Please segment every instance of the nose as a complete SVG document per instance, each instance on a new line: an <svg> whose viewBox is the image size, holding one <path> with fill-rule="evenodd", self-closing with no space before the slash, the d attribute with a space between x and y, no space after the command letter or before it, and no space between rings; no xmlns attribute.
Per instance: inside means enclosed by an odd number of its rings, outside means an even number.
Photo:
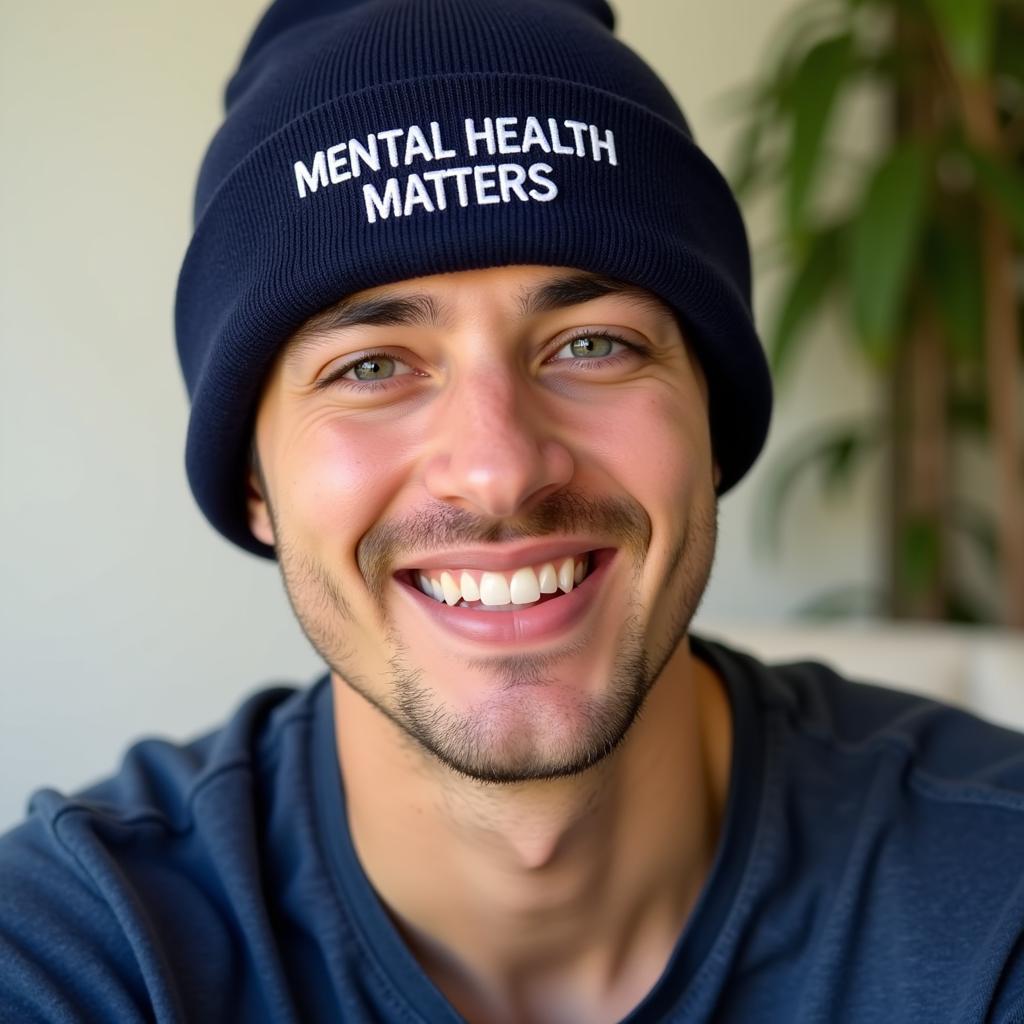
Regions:
<svg viewBox="0 0 1024 1024"><path fill-rule="evenodd" d="M490 367L465 378L459 386L453 386L442 409L443 422L425 470L425 485L433 497L492 518L508 518L520 513L571 481L575 463L568 448L555 436L542 402L530 392L532 385L507 368Z"/></svg>

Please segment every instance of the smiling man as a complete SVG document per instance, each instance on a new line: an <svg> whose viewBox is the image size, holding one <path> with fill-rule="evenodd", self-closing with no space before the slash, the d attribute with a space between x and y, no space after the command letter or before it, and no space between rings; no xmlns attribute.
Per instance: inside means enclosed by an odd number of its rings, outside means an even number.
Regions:
<svg viewBox="0 0 1024 1024"><path fill-rule="evenodd" d="M253 477L248 516L255 537L277 550L293 608L313 644L335 670L340 728L374 729L392 746L409 736L446 766L472 779L513 783L575 774L601 761L623 739L662 668L679 645L708 578L714 548L715 480L703 377L671 310L649 292L589 273L539 266L515 266L444 274L356 293L317 317L286 344L262 394L255 434L260 472Z"/></svg>
<svg viewBox="0 0 1024 1024"><path fill-rule="evenodd" d="M192 402L186 456L190 487L211 525L244 550L277 560L294 613L328 671L310 687L258 692L220 729L190 744L137 743L116 776L72 797L40 790L26 823L0 840L0 1019L7 1021L538 1023L1024 1021L1024 738L937 703L847 681L819 664L771 666L688 632L714 560L717 500L749 469L764 443L772 401L766 366L750 315L749 257L742 221L728 186L695 144L681 111L650 69L616 39L606 0L277 0L258 25L227 91L227 116L203 162L175 309L179 355Z"/></svg>

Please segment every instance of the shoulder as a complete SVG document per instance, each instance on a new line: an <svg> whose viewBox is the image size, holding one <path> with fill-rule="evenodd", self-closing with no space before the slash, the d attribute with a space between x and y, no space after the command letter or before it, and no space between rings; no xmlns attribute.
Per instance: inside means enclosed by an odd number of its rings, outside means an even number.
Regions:
<svg viewBox="0 0 1024 1024"><path fill-rule="evenodd" d="M258 806L273 795L268 791L280 760L289 756L289 742L311 715L310 691L279 687L259 692L244 702L222 727L187 744L149 738L130 747L115 775L71 796L44 789L33 795L27 820L0 838L0 984L5 1008L18 1007L20 1020L146 1020L163 1001L171 1020L176 997L166 982L161 938L177 930L174 921L187 915L193 924L213 916L198 891L225 858L250 841Z"/></svg>
<svg viewBox="0 0 1024 1024"><path fill-rule="evenodd" d="M794 929L787 939L802 949L800 962L810 976L835 980L828 999L846 985L854 987L834 1019L872 1019L867 1009L887 997L897 1019L976 1020L978 1007L987 1007L993 1020L1014 1020L1013 1009L1024 1004L1024 761L1024 735L957 708L916 694L848 679L828 666L811 661L770 664L721 644L700 640L698 648L712 658L735 692L743 692L764 743L760 765L761 809L758 856L762 887L758 899L761 936Z"/></svg>
<svg viewBox="0 0 1024 1024"><path fill-rule="evenodd" d="M904 762L921 794L997 805L1024 812L1024 733L991 722L959 707L915 693L849 678L821 661L805 660L767 664L750 654L704 638L697 645L719 661L719 667L748 690L764 719L776 721L791 741L796 740L846 758L872 760L887 756ZM1024 681L1006 680L1009 685Z"/></svg>

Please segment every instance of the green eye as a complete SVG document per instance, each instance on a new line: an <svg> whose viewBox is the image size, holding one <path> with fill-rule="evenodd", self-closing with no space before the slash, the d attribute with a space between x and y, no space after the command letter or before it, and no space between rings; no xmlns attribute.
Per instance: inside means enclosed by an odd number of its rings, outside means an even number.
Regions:
<svg viewBox="0 0 1024 1024"><path fill-rule="evenodd" d="M612 339L598 335L583 335L572 340L568 345L573 356L579 358L596 357L600 358L610 354L614 343Z"/></svg>
<svg viewBox="0 0 1024 1024"><path fill-rule="evenodd" d="M372 352L361 354L328 375L316 384L316 389L336 388L368 393L383 392L393 387L402 386L398 378L416 375L416 371L400 358L381 352Z"/></svg>
<svg viewBox="0 0 1024 1024"><path fill-rule="evenodd" d="M345 375L352 374L355 381L368 382L386 379L394 376L396 368L396 360L383 356L374 356L363 359L350 368Z"/></svg>

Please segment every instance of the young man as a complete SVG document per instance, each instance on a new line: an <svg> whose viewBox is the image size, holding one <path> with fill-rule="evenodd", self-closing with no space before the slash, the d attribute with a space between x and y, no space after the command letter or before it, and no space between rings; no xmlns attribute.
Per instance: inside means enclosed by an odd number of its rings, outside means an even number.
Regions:
<svg viewBox="0 0 1024 1024"><path fill-rule="evenodd" d="M1024 739L929 701L847 682L813 664L773 668L687 633L713 562L717 498L749 469L767 432L771 389L749 313L748 258L742 223L726 184L694 145L682 115L651 71L614 39L605 0L278 0L260 23L228 91L228 117L200 172L195 236L181 270L177 314L179 349L193 403L186 457L192 489L213 526L244 549L277 558L294 613L330 671L308 691L270 690L248 701L222 729L190 745L138 744L116 777L76 797L39 793L29 821L0 841L0 1007L4 1021L316 1022L1022 1021L1024 978L1018 959L1024 908Z"/></svg>

